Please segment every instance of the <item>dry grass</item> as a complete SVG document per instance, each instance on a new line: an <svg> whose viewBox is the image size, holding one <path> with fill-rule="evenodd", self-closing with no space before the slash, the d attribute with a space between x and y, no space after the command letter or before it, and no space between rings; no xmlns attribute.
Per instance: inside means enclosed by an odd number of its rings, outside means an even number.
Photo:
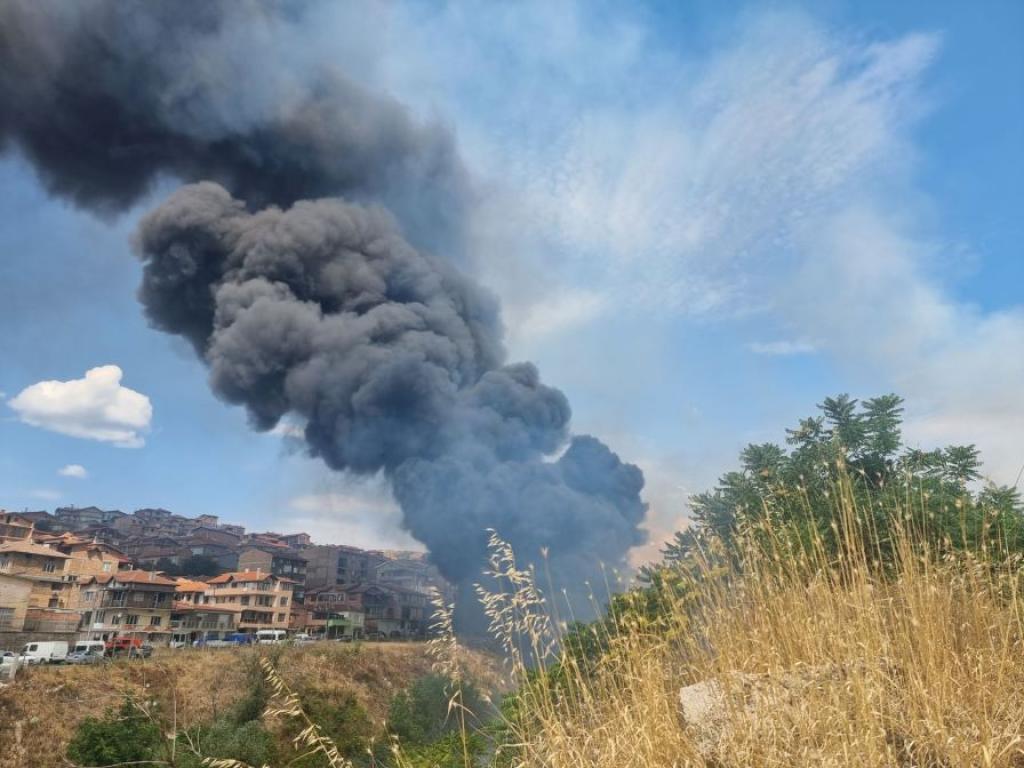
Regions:
<svg viewBox="0 0 1024 768"><path fill-rule="evenodd" d="M1024 622L1020 558L990 557L998 542L990 541L988 557L943 554L924 545L910 507L889 510L900 523L895 567L882 579L871 561L870 535L861 528L854 496L841 490L834 511L845 554L830 558L819 540L797 548L770 526L756 532L761 545L747 547L739 569L709 555L695 559L692 570L681 572L676 604L667 622L655 628L643 618L630 623L627 631L608 638L610 649L595 670L563 658L564 676L532 676L512 637L525 637L535 656L551 658L547 648L558 633L532 589L530 575L519 572L499 544L497 565L512 586L504 596L491 596L489 609L521 684L522 714L506 724L512 734L504 765L538 768L640 768L786 766L840 767L1005 768L1024 766ZM684 719L679 702L680 687L704 681L705 713Z"/></svg>
<svg viewBox="0 0 1024 768"><path fill-rule="evenodd" d="M157 709L181 728L213 720L216 714L234 705L247 690L249 670L264 649L256 647L199 651L158 651L150 660L119 661L103 665L40 667L27 670L16 683L0 691L0 768L55 768L64 764L63 753L77 726L86 716L101 716L106 709L119 707L126 693L139 701L157 702ZM377 724L384 721L391 695L431 671L433 661L423 643L356 644L321 643L284 648L276 668L293 689L318 693L326 697L351 693ZM484 686L497 683L498 668L492 658L467 650L464 659Z"/></svg>

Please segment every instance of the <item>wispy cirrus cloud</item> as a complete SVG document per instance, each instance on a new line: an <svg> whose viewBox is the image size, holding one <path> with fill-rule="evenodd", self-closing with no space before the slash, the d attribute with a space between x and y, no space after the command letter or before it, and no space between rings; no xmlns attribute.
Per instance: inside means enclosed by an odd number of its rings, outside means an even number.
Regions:
<svg viewBox="0 0 1024 768"><path fill-rule="evenodd" d="M749 342L746 347L755 354L767 356L784 357L814 354L817 350L817 346L808 341L800 339L794 340L783 339L774 341L762 342Z"/></svg>

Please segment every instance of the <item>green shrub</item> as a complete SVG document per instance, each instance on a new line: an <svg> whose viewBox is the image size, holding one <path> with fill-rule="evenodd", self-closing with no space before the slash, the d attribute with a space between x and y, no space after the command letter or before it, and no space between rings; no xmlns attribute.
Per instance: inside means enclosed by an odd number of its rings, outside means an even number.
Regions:
<svg viewBox="0 0 1024 768"><path fill-rule="evenodd" d="M407 690L396 694L389 707L388 722L390 730L399 740L400 744L418 746L432 744L448 734L459 729L459 719L454 712L449 713L449 702L455 689L451 680L445 676L430 674L419 679ZM483 712L483 701L475 687L468 683L462 682L462 701L465 708L479 717Z"/></svg>
<svg viewBox="0 0 1024 768"><path fill-rule="evenodd" d="M320 726L322 733L333 741L342 755L351 759L365 755L374 735L374 727L366 710L359 703L353 694L344 691L340 696L329 699L318 695L305 694L300 697L301 706L312 722ZM322 754L296 761L295 765L304 768L320 768L329 764ZM296 732L299 728L293 727Z"/></svg>
<svg viewBox="0 0 1024 768"><path fill-rule="evenodd" d="M467 754L472 765L479 764L478 758L485 754L486 742L479 734L468 734L465 746L459 733L451 732L431 744L412 747L402 749L403 768L465 768L466 764L465 758Z"/></svg>
<svg viewBox="0 0 1024 768"><path fill-rule="evenodd" d="M175 765L180 768L199 768L203 765L202 758L230 758L252 766L278 765L278 751L274 737L257 721L252 720L239 725L228 718L222 718L210 725L193 730L179 738L177 754ZM202 757L196 756L193 750L197 750Z"/></svg>
<svg viewBox="0 0 1024 768"><path fill-rule="evenodd" d="M67 749L68 757L77 764L84 766L105 766L114 764L159 759L163 744L160 728L139 710L127 697L118 711L108 710L103 718L86 718L78 727Z"/></svg>

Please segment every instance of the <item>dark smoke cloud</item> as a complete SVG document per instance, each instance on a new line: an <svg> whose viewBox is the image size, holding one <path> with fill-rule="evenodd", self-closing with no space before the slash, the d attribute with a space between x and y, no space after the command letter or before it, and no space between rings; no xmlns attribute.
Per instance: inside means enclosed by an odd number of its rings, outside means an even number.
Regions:
<svg viewBox="0 0 1024 768"><path fill-rule="evenodd" d="M450 133L439 125L417 126L396 101L367 91L336 70L320 67L297 72L265 58L269 39L301 25L313 2L259 2L255 0L2 0L0 10L0 145L14 145L30 160L49 190L85 208L107 214L124 210L145 195L162 175L189 181L214 179L255 207L339 194L383 203L400 215L406 233L428 248L450 248L456 243L469 189Z"/></svg>
<svg viewBox="0 0 1024 768"><path fill-rule="evenodd" d="M140 295L150 321L156 328L188 338L209 367L212 389L225 400L245 406L257 429L271 429L286 413L303 419L308 449L334 469L388 474L410 532L426 544L445 575L457 583L479 578L489 527L497 530L529 559L549 547L556 576L574 585L600 563L621 567L626 550L640 541L642 474L593 437L569 437L570 406L561 392L543 384L532 364L505 364L496 302L444 262L413 249L398 233L389 213L333 199L299 202L289 209L270 208L253 214L215 183L185 186L141 221L136 245L145 265ZM546 458L568 441L568 449L555 461Z"/></svg>
<svg viewBox="0 0 1024 768"><path fill-rule="evenodd" d="M530 561L548 548L554 577L571 586L598 575L600 564L623 566L627 549L641 541L643 475L593 437L571 436L569 403L561 392L543 384L532 363L506 364L496 299L445 261L422 249L458 248L469 199L466 178L448 131L414 123L398 104L320 66L284 72L280 61L264 61L265 40L302 24L309 4L226 0L78 0L0 0L0 142L29 159L50 191L100 213L121 212L138 201L164 176L190 182L142 220L135 245L144 265L140 298L152 326L187 339L209 369L211 388L221 399L244 406L255 429L268 430L286 416L304 421L307 449L335 470L388 476L410 532L427 546L444 575L463 586L480 577L488 528L494 528Z"/></svg>

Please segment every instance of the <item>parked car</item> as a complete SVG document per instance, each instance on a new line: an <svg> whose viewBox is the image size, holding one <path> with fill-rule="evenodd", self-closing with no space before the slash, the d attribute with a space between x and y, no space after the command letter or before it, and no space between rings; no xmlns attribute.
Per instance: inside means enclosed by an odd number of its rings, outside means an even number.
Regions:
<svg viewBox="0 0 1024 768"><path fill-rule="evenodd" d="M234 633L224 638L227 643L233 645L249 645L255 642L253 635L245 633Z"/></svg>
<svg viewBox="0 0 1024 768"><path fill-rule="evenodd" d="M6 665L13 664L17 660L18 656L15 652L9 651L0 651L0 665Z"/></svg>
<svg viewBox="0 0 1024 768"><path fill-rule="evenodd" d="M26 644L22 649L20 658L23 663L31 664L52 663L59 663L64 661L68 654L68 643L64 641L39 641Z"/></svg>
<svg viewBox="0 0 1024 768"><path fill-rule="evenodd" d="M294 642L299 643L311 643L316 641L318 639L306 633L298 633L293 638Z"/></svg>
<svg viewBox="0 0 1024 768"><path fill-rule="evenodd" d="M74 646L71 650L72 653L87 652L101 655L105 652L106 644L103 640L81 640L76 642Z"/></svg>
<svg viewBox="0 0 1024 768"><path fill-rule="evenodd" d="M92 664L105 662L107 658L103 653L98 653L90 651L73 651L65 658L65 663L72 664Z"/></svg>

